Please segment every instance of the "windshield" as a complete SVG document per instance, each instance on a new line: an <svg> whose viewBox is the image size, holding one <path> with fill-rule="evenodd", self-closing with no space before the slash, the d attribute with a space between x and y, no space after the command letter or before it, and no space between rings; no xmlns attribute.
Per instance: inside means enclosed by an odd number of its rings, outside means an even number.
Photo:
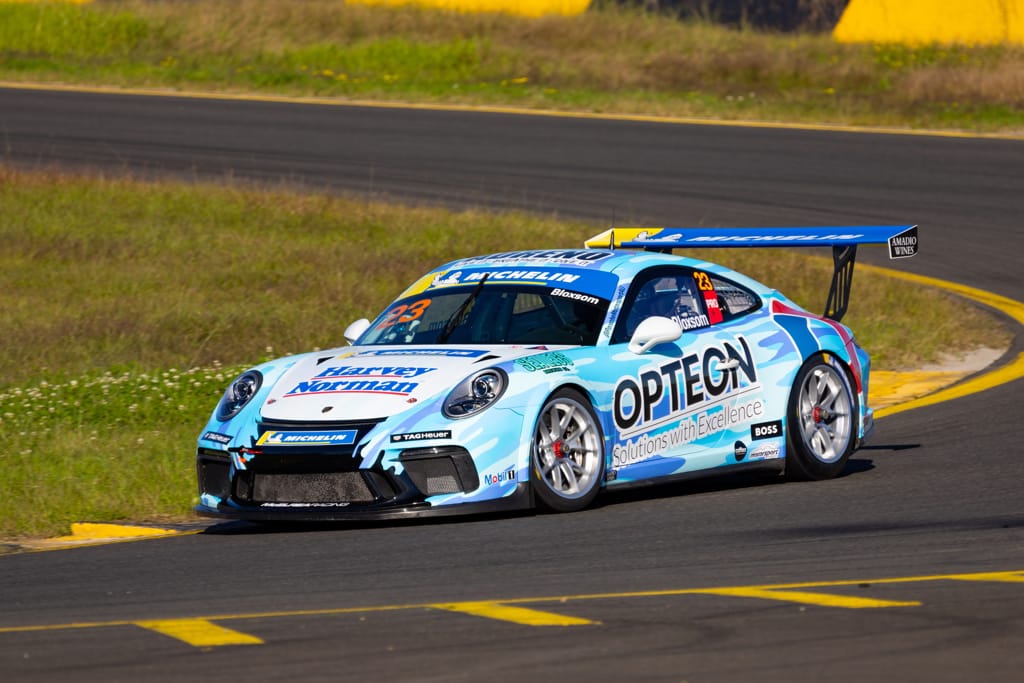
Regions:
<svg viewBox="0 0 1024 683"><path fill-rule="evenodd" d="M595 345L608 307L608 301L591 295L547 287L492 284L458 287L411 296L394 302L371 326L358 341L358 345L435 344L548 344Z"/></svg>

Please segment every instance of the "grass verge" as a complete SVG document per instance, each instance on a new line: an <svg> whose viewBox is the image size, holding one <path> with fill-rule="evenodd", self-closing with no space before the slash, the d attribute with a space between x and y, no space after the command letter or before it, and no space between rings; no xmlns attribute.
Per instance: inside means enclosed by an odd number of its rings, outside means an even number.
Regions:
<svg viewBox="0 0 1024 683"><path fill-rule="evenodd" d="M268 357L338 345L349 321L378 311L416 276L441 262L467 255L524 248L575 247L604 227L529 215L403 207L322 195L240 185L198 185L21 172L0 167L0 327L5 333L0 364L0 537L65 534L70 521L113 521L187 515L194 499L194 440L228 381L246 366ZM878 277L860 276L848 320L881 369L915 367L948 353L1006 341L988 315L950 302L945 294ZM701 254L771 283L813 310L822 308L831 260L794 253L735 250Z"/></svg>
<svg viewBox="0 0 1024 683"><path fill-rule="evenodd" d="M407 7L365 7L334 0L228 0L194 3L109 0L86 5L0 3L0 80L52 82L464 104L508 104L534 108L735 119L941 128L1024 133L1024 47L839 45L826 35L764 33L609 8L574 17L524 18L498 14L465 14Z"/></svg>

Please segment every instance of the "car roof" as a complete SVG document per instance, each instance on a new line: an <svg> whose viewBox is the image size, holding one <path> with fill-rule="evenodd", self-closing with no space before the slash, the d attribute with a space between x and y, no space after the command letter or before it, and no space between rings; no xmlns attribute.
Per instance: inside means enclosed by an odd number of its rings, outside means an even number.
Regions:
<svg viewBox="0 0 1024 683"><path fill-rule="evenodd" d="M621 275L636 272L651 265L697 265L705 262L671 254L622 250L594 249L554 249L550 250L526 250L496 253L459 259L439 267L436 271L471 268L496 268L520 267L547 269L588 269L615 273Z"/></svg>
<svg viewBox="0 0 1024 683"><path fill-rule="evenodd" d="M663 266L678 266L702 269L714 274L724 275L758 290L763 290L764 286L726 267L701 260L672 254L648 251L596 249L548 249L511 251L463 258L441 265L410 286L402 296L409 296L427 291L436 292L444 288L477 284L486 274L488 284L536 284L571 289L607 299L615 298L620 285L628 283L640 272L650 267Z"/></svg>

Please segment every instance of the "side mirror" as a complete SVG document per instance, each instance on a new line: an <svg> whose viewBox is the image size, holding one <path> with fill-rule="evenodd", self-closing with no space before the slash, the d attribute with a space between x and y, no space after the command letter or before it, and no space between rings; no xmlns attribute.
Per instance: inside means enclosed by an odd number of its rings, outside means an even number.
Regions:
<svg viewBox="0 0 1024 683"><path fill-rule="evenodd" d="M658 316L654 316L645 319L640 323L629 342L628 348L632 353L642 354L658 344L675 341L681 337L683 331L678 324L669 318Z"/></svg>
<svg viewBox="0 0 1024 683"><path fill-rule="evenodd" d="M361 318L350 324L343 333L344 338L352 346L358 338L367 330L370 324L369 320L365 318Z"/></svg>

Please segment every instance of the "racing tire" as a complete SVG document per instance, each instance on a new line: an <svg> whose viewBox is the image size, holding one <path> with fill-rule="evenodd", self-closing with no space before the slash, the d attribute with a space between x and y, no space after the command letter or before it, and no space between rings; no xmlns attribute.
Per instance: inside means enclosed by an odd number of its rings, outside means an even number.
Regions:
<svg viewBox="0 0 1024 683"><path fill-rule="evenodd" d="M787 478L793 480L821 480L835 477L842 472L856 445L858 408L856 395L852 388L847 371L834 356L819 354L809 358L797 374L790 395L787 414L788 428L785 473Z"/></svg>
<svg viewBox="0 0 1024 683"><path fill-rule="evenodd" d="M575 390L564 388L556 391L546 400L538 415L531 442L530 479L535 501L539 508L553 512L573 512L587 507L598 495L604 473L603 439L597 415L587 399Z"/></svg>

